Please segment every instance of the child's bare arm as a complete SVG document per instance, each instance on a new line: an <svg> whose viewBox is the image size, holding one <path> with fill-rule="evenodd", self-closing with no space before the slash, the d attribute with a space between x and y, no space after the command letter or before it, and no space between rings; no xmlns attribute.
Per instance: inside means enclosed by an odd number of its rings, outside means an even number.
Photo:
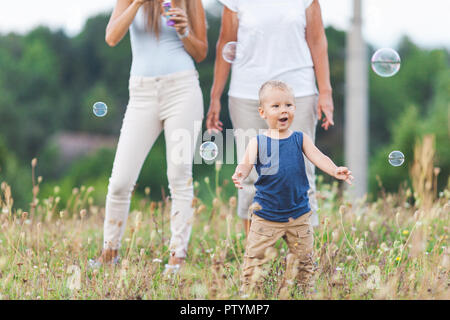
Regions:
<svg viewBox="0 0 450 320"><path fill-rule="evenodd" d="M350 170L345 167L337 167L334 163L329 157L325 155L315 146L310 137L303 133L303 151L307 158L317 167L331 176L337 179L346 181L347 183L351 184L353 177Z"/></svg>
<svg viewBox="0 0 450 320"><path fill-rule="evenodd" d="M234 183L237 188L242 189L241 182L246 178L247 178L256 162L257 156L257 141L256 136L250 140L248 145L243 159L236 168L235 172L232 177Z"/></svg>

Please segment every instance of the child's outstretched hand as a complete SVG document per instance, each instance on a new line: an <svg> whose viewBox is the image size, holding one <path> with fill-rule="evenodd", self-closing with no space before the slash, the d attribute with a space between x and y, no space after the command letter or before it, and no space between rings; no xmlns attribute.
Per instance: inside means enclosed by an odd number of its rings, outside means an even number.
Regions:
<svg viewBox="0 0 450 320"><path fill-rule="evenodd" d="M242 185L241 187L241 183L243 180L243 174L239 167L240 166L238 166L235 171L235 172L232 177L232 179L235 185L238 189L243 189Z"/></svg>
<svg viewBox="0 0 450 320"><path fill-rule="evenodd" d="M351 174L351 171L346 167L337 167L335 171L335 175L334 176L336 179L343 180L349 184L351 185L354 178Z"/></svg>

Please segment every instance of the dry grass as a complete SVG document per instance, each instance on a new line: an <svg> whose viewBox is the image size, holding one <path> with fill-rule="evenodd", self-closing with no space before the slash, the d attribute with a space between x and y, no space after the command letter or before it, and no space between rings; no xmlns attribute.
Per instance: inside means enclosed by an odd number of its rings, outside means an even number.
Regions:
<svg viewBox="0 0 450 320"><path fill-rule="evenodd" d="M181 274L173 279L162 276L163 265L168 260L169 224L169 201L152 202L146 197L130 214L121 252L122 264L117 267L106 267L94 271L87 268L87 260L98 255L102 241L104 207L93 204L89 196L92 188L75 188L67 204L59 204L58 189L49 199L39 199L39 179L34 184L33 200L29 212L12 209L13 200L9 186L3 181L0 196L0 298L5 299L239 299L240 274L245 244L243 227L235 214L236 199L216 197L211 208L197 198L192 202L196 209L192 222L193 228L187 263ZM345 193L339 197L337 182L332 185L322 183L319 176L319 197L321 224L315 231L315 259L318 268L315 277L316 292L306 298L296 287L280 288L285 270L286 245L280 241L263 271L259 273L264 279L264 286L248 298L280 299L449 299L449 269L450 265L448 243L450 196L449 187L425 206L423 200L432 189L424 188L424 194L407 189L397 194L388 194L373 203L362 201L351 204ZM214 194L220 195L220 186L208 186Z"/></svg>

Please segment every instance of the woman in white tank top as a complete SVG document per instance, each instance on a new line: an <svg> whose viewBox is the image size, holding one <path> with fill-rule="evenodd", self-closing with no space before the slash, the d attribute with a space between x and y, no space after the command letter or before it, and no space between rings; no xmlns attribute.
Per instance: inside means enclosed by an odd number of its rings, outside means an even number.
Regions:
<svg viewBox="0 0 450 320"><path fill-rule="evenodd" d="M332 90L330 82L327 43L322 21L320 8L318 0L220 0L224 5L221 31L217 45L213 85L211 91L211 101L206 122L207 130L222 131L222 124L219 118L221 106L220 101L231 67L232 71L229 93L229 111L236 137L238 162L242 157L250 137L257 135L257 130L268 128L260 117L258 111L258 92L261 85L268 80L280 80L287 83L294 91L297 112L291 129L304 132L314 140L317 121L324 114L322 126L326 131L333 122L333 109ZM253 185L257 178L254 168L243 184L243 189L238 190L238 216L243 219L247 232L250 226L249 207L252 203L255 189ZM311 187L309 192L310 204L313 211L311 225L318 226L317 203L315 196L315 184L314 167L309 160L305 160L308 179ZM222 50L225 44L232 41L237 41L236 59L232 66L222 58Z"/></svg>
<svg viewBox="0 0 450 320"><path fill-rule="evenodd" d="M185 259L192 226L190 222L193 214L192 202L193 198L192 163L196 140L200 132L203 115L203 102L196 69L193 60L200 62L206 57L208 48L205 15L201 0L171 0L172 9L164 15L163 0L118 0L106 29L106 41L111 47L119 43L129 30L133 57L129 82L129 102L124 116L106 199L103 250L101 256L95 261L91 260L91 265L98 266L104 263L117 263L119 259L118 252L125 229L130 205L131 195L143 164L153 144L161 132L164 131L166 146L167 175L172 202L171 211L171 238L169 247L170 255L166 270L172 272L177 271Z"/></svg>

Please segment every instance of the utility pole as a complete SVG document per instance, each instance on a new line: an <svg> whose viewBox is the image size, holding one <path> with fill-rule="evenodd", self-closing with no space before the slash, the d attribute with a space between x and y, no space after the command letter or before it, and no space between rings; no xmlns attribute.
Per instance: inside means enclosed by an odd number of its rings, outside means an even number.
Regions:
<svg viewBox="0 0 450 320"><path fill-rule="evenodd" d="M368 63L367 48L362 35L362 0L353 0L353 17L350 29L347 34L346 55L346 74L345 105L344 139L345 155L345 162L355 178L353 185L348 188L351 195L357 198L362 197L367 193L368 163L369 126L368 115Z"/></svg>

